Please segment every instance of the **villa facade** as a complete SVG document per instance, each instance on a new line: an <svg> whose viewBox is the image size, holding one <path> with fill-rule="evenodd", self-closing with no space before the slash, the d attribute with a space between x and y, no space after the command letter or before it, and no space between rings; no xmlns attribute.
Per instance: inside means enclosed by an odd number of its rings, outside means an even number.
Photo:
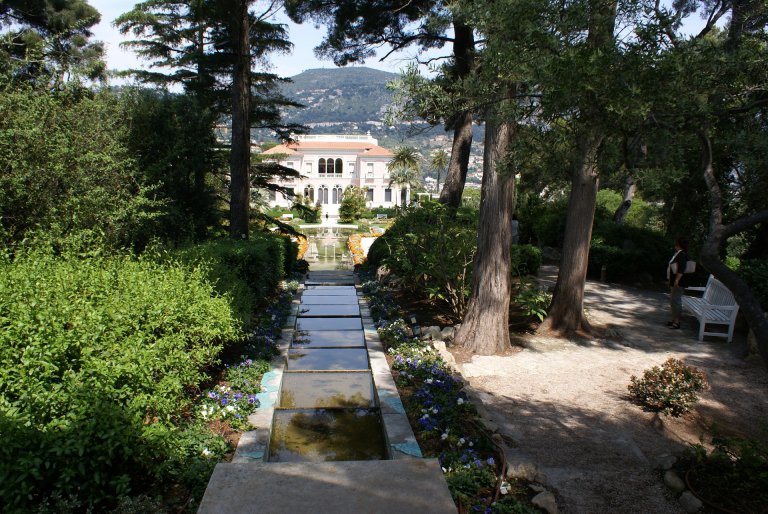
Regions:
<svg viewBox="0 0 768 514"><path fill-rule="evenodd" d="M293 195L300 194L322 206L322 212L332 217L338 216L343 191L350 185L366 189L368 207L392 207L410 202L409 188L391 184L387 166L393 156L390 151L378 145L377 140L369 135L297 135L297 142L277 145L261 154L267 157L272 156L282 165L299 171L303 178L282 180L279 184L292 193L286 196L279 193L270 198L270 206L290 207L293 202Z"/></svg>

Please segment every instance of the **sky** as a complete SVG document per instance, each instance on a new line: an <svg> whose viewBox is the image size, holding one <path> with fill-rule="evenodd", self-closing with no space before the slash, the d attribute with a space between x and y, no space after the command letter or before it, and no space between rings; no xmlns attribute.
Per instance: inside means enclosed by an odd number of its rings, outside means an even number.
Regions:
<svg viewBox="0 0 768 514"><path fill-rule="evenodd" d="M310 23L299 25L291 23L283 13L277 21L288 24L290 42L295 46L292 55L272 55L271 60L273 68L269 71L283 77L290 77L298 74L307 69L318 68L331 68L336 67L331 60L318 60L314 54L314 47L320 43L325 33L325 28L316 28ZM98 10L102 17L101 22L93 29L94 39L106 43L107 61L108 67L112 70L120 70L146 67L146 63L136 58L132 51L120 48L120 42L131 39L130 34L123 36L111 23L120 15L130 10L137 2L133 0L89 0L89 4ZM413 49L391 55L382 63L376 58L365 61L365 66L395 73L406 66L408 58L415 56Z"/></svg>

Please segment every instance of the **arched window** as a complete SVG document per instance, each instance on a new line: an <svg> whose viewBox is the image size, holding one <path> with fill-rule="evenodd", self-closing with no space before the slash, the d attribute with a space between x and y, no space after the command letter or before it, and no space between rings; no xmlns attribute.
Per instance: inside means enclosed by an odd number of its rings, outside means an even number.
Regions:
<svg viewBox="0 0 768 514"><path fill-rule="evenodd" d="M320 158L318 162L318 171L320 175L325 175L326 171L326 161L324 158Z"/></svg>
<svg viewBox="0 0 768 514"><path fill-rule="evenodd" d="M328 187L323 185L318 188L318 203L327 204L328 204Z"/></svg>
<svg viewBox="0 0 768 514"><path fill-rule="evenodd" d="M335 161L335 173L338 175L342 175L343 169L343 164L342 159L338 158Z"/></svg>
<svg viewBox="0 0 768 514"><path fill-rule="evenodd" d="M314 202L314 188L310 186L305 188L304 193L305 198L307 198L311 201Z"/></svg>
<svg viewBox="0 0 768 514"><path fill-rule="evenodd" d="M342 190L341 186L337 185L333 188L332 198L333 202L331 203L335 204L339 204L341 202L343 190Z"/></svg>
<svg viewBox="0 0 768 514"><path fill-rule="evenodd" d="M328 158L326 162L327 162L326 167L326 171L329 175L334 173L334 161L332 158Z"/></svg>

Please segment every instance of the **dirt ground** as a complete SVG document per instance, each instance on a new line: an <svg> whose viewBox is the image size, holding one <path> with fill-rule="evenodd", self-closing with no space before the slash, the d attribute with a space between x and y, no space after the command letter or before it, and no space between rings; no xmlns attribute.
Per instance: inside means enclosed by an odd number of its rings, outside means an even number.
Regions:
<svg viewBox="0 0 768 514"><path fill-rule="evenodd" d="M678 452L689 444L710 441L714 429L727 434L766 438L768 427L768 372L758 357L745 358L746 335L740 332L731 344L718 337L697 342L697 320L685 317L682 330L668 330L668 298L665 294L610 284L588 282L584 301L591 321L609 327L610 338L593 340L567 341L537 336L524 336L524 350L501 356L476 357L460 365L462 373L505 438L539 466L557 497L561 513L671 513L684 512L663 484L654 466L659 456ZM643 371L672 357L679 358L705 372L712 388L702 394L694 412L678 419L646 412L626 399L631 375L641 376ZM554 270L545 268L541 278L545 282L554 280Z"/></svg>

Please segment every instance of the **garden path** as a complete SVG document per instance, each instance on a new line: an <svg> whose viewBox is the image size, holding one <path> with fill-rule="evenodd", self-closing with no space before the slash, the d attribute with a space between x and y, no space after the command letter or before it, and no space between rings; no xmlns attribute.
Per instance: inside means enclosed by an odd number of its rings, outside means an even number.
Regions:
<svg viewBox="0 0 768 514"><path fill-rule="evenodd" d="M510 356L475 357L460 368L503 436L537 464L548 485L555 489L562 513L669 513L684 512L673 496L666 490L654 466L659 457L711 437L713 424L730 433L757 436L768 419L768 374L759 358L744 358L745 334L739 334L730 345L722 339L700 343L696 339L696 320L686 317L682 330L670 330L664 325L668 318L668 295L634 288L588 281L584 301L591 322L608 327L609 338L571 341L532 335L522 339L525 349ZM693 412L681 418L670 418L646 412L626 399L631 375L641 376L643 371L672 357L680 358L706 372L711 389L700 395L701 400ZM544 267L541 282L553 284L557 269Z"/></svg>

